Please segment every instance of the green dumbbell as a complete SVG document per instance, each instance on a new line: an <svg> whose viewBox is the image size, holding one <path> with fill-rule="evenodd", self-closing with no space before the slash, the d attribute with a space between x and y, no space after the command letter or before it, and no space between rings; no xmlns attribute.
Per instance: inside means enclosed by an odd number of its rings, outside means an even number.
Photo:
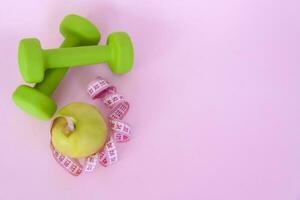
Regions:
<svg viewBox="0 0 300 200"><path fill-rule="evenodd" d="M56 104L51 96L61 81L68 70L68 68L62 68L58 69L51 69L47 70L43 81L35 85L33 88L26 85L22 85L17 88L14 92L12 96L14 101L17 106L27 113L40 119L46 120L51 118L55 112L57 108ZM76 15L69 15L65 17L60 25L60 31L65 38L61 46L62 47L66 47L86 45L94 45L98 44L101 36L98 30L91 22L84 18Z"/></svg>
<svg viewBox="0 0 300 200"><path fill-rule="evenodd" d="M32 38L28 39L24 39L20 42L19 49L19 67L24 80L27 82L38 82L43 81L45 69L60 68L95 64L107 62L113 73L118 74L122 74L128 72L132 68L133 62L133 47L129 35L124 32L116 32L111 34L110 34L107 40L107 45L99 46L101 45L77 47L66 48L50 49L42 50L39 40Z"/></svg>

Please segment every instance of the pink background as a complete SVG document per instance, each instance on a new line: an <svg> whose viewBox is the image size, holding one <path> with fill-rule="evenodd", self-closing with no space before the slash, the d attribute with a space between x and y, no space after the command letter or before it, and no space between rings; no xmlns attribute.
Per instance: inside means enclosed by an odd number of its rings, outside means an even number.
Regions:
<svg viewBox="0 0 300 200"><path fill-rule="evenodd" d="M300 4L298 0L189 0L185 1L163 0L72 0L22 1L10 0L1 2L0 11L0 63L2 70L0 76L0 133L0 199L100 199L115 200L119 199L166 200L200 199L206 200L300 200L300 97L299 93L300 55ZM56 92L54 97L60 107L74 101L81 101L97 104L89 99L85 92L86 84L97 75L102 75L115 84L119 89L132 103L132 108L125 120L133 125L134 137L132 141L119 147L120 162L110 167L97 169L94 173L75 178L66 173L54 160L50 154L49 145L49 122L40 121L21 112L12 102L11 95L14 89L23 82L18 70L17 59L17 47L20 39L26 37L38 37L42 42L44 48L58 47L62 40L57 28L62 18L68 13L75 13L88 17L102 30L102 44L110 32L122 30L129 32L133 39L136 53L134 69L128 74L119 77L111 74L105 65L72 69Z"/></svg>

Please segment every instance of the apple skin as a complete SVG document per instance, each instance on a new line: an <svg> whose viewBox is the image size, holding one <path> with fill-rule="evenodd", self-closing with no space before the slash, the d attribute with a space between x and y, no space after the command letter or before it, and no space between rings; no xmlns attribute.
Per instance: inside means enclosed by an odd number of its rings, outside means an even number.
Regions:
<svg viewBox="0 0 300 200"><path fill-rule="evenodd" d="M51 131L52 138L51 139L53 145L56 150L64 155L74 158L83 158L95 153L101 149L104 146L107 139L107 127L105 122L100 112L93 106L85 103L75 102L65 106L57 113L55 118L52 124ZM74 126L74 130L69 131L68 127L68 123L65 117L71 118L73 122Z"/></svg>

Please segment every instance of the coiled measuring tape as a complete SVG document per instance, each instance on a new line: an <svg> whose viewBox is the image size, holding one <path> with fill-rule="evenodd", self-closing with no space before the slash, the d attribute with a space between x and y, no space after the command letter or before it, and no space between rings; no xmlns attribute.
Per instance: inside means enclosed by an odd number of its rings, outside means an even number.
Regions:
<svg viewBox="0 0 300 200"><path fill-rule="evenodd" d="M93 99L100 99L104 104L110 111L108 118L109 136L108 140L102 149L98 152L85 158L83 162L81 162L77 159L66 156L56 151L51 142L50 146L52 153L56 161L67 171L74 176L78 176L85 172L91 172L95 170L98 165L106 167L118 161L118 154L116 144L126 142L130 140L131 136L131 129L130 125L122 121L128 111L130 107L129 103L123 96L118 93L116 88L107 81L101 77L97 77L97 78L88 84L87 92L91 97Z"/></svg>

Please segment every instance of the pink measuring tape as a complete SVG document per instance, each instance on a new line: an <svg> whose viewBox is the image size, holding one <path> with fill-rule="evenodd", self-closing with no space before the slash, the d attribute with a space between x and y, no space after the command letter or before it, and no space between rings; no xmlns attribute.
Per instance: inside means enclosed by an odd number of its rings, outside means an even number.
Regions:
<svg viewBox="0 0 300 200"><path fill-rule="evenodd" d="M84 172L90 172L94 171L97 166L101 165L106 167L118 161L118 155L116 145L116 143L120 143L129 141L131 136L131 128L128 124L121 121L127 113L130 107L128 101L121 95L117 92L116 88L107 81L100 77L97 77L96 79L89 83L87 90L88 94L94 99L100 99L104 104L110 111L108 118L109 136L108 141L100 151L84 159L82 163L77 159L71 158L63 155L55 150L52 144L50 144L51 150L54 157L57 162L66 170L71 174L75 176L78 176Z"/></svg>

